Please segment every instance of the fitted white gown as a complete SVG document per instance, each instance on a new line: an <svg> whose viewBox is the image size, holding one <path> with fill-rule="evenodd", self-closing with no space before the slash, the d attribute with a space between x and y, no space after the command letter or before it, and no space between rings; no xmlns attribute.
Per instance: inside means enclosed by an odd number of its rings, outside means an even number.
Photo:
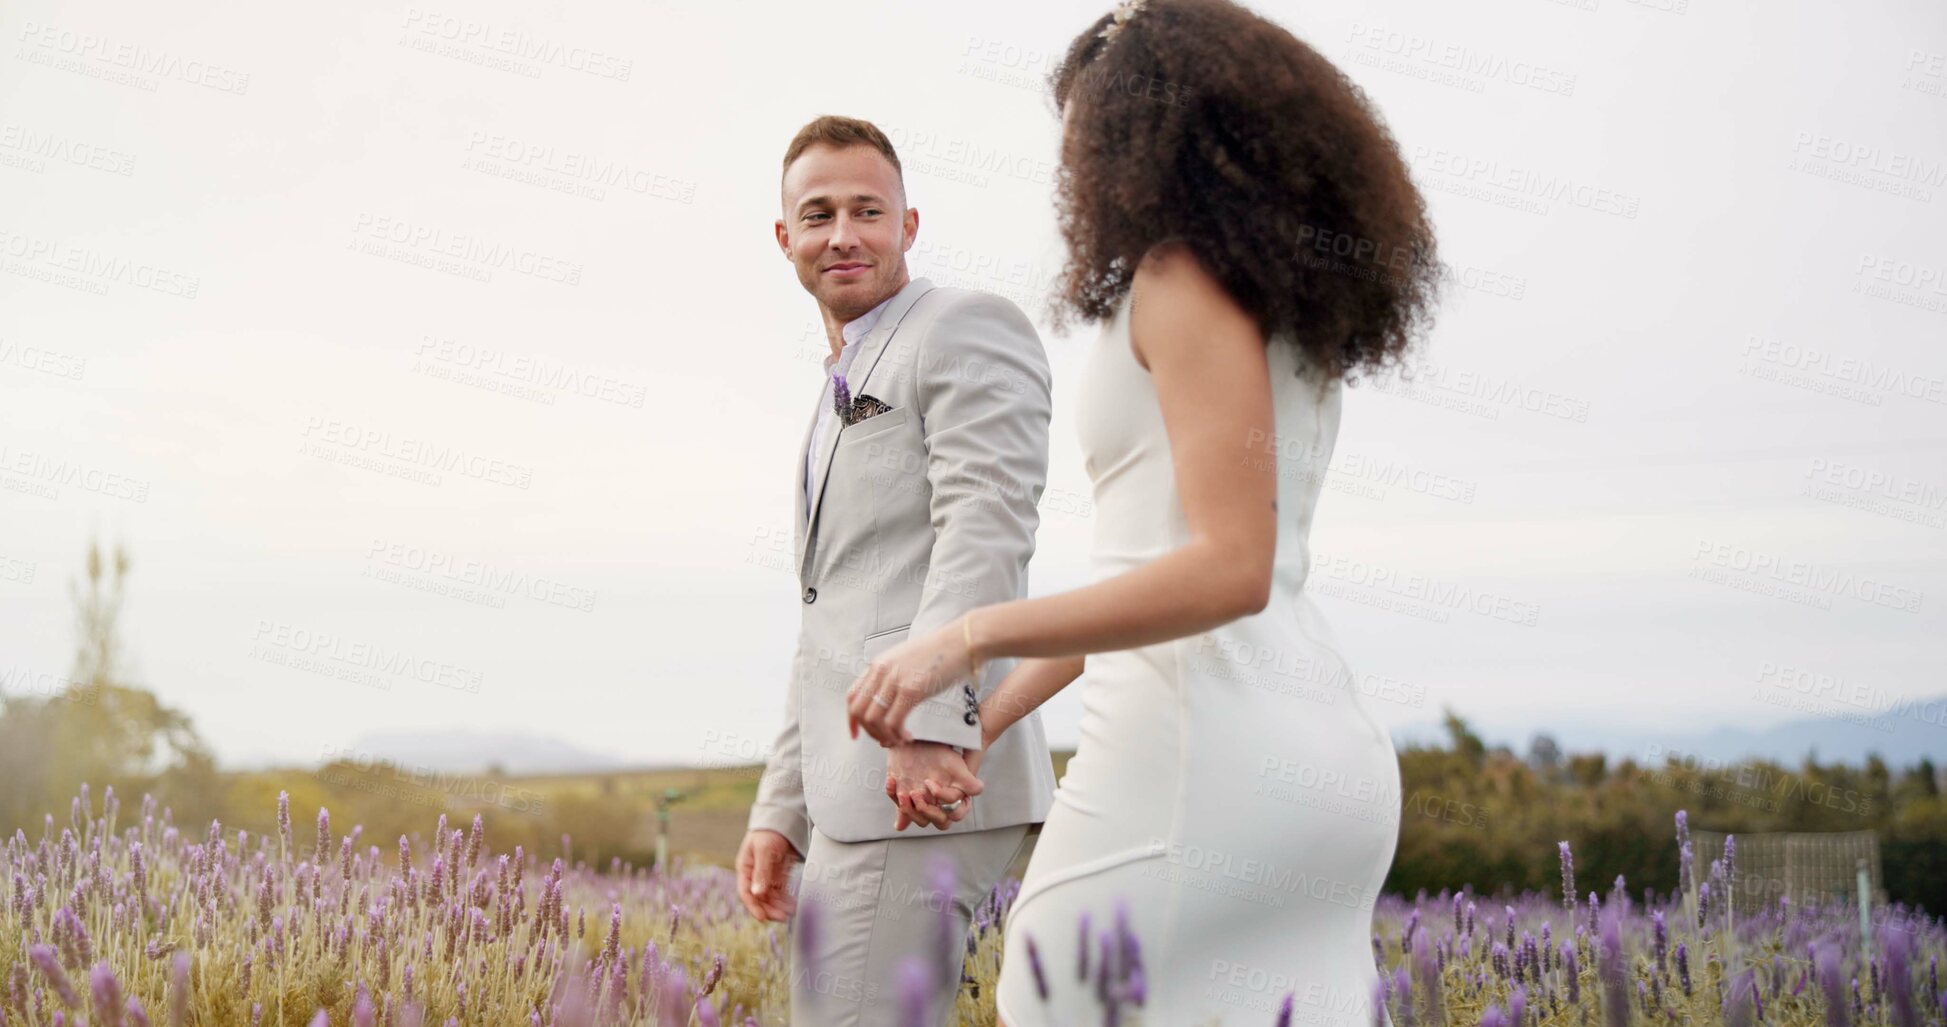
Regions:
<svg viewBox="0 0 1947 1027"><path fill-rule="evenodd" d="M1310 559L1306 539L1340 419L1341 386L1294 377L1301 356L1279 339L1269 349L1277 438L1254 441L1251 458L1277 462L1278 525L1274 588L1267 609L1198 636L1086 658L1079 741L1006 922L997 1008L1007 1027L1100 1023L1101 935L1115 927L1120 904L1138 944L1145 994L1141 1007L1123 1006L1154 1027L1210 1024L1269 1026L1289 993L1296 1023L1371 1027L1375 962L1370 940L1373 903L1394 856L1402 805L1396 754L1388 734L1366 708L1361 680L1339 656L1326 623L1304 589ZM1130 349L1126 297L1085 358L1077 406L1077 432L1096 495L1092 560L1097 580L1123 573L1188 541L1166 433L1151 378ZM1079 980L1082 917L1089 917L1087 983ZM1030 937L1040 960L1040 984L1028 954Z"/></svg>

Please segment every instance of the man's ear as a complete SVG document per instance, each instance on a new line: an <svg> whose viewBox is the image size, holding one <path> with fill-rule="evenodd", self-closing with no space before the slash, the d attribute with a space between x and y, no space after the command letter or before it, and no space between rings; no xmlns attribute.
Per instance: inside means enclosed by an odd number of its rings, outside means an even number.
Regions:
<svg viewBox="0 0 1947 1027"><path fill-rule="evenodd" d="M779 218L774 225L774 233L780 252L787 260L791 259L789 235L783 220Z"/></svg>

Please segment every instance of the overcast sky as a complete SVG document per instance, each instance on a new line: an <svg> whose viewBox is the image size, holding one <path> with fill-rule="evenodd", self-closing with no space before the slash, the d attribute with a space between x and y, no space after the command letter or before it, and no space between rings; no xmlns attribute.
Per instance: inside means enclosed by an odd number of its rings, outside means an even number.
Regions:
<svg viewBox="0 0 1947 1027"><path fill-rule="evenodd" d="M772 241L780 153L799 125L825 112L872 118L895 139L920 221L913 275L1002 292L1045 325L1045 296L1060 259L1050 199L1057 126L1041 80L1096 2L851 3L830 12L777 2L604 5L343 3L299 8L17 1L0 13L0 683L12 694L50 688L71 668L73 614L66 592L92 536L125 542L135 562L125 628L133 679L188 711L225 760L309 762L373 729L530 730L634 762L720 760L775 733L801 604L789 559L793 460L820 381L814 307ZM1257 3L1344 68L1374 97L1412 163L1455 277L1416 384L1353 389L1313 538L1322 603L1356 669L1404 700L1371 704L1403 734L1449 706L1519 740L1532 725L1757 725L1947 691L1947 8L1929 0L1773 5L1694 0ZM1031 581L1042 595L1087 581L1088 489L1073 437L1077 358L1093 328L1060 338L1043 330L1055 374L1051 473ZM324 655L404 652L432 679L299 661L325 637ZM1047 708L1050 739L1071 745L1079 709L1074 689Z"/></svg>

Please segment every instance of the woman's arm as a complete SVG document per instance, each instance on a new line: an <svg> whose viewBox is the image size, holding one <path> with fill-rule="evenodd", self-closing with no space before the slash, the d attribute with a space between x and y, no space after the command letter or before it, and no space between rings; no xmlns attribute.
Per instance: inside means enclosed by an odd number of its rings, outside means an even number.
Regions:
<svg viewBox="0 0 1947 1027"><path fill-rule="evenodd" d="M1060 594L983 606L882 655L848 692L848 721L887 745L904 740L905 715L916 703L963 678L970 659L1080 657L1093 652L1117 651L1193 635L1263 609L1269 601L1276 542L1277 448L1268 356L1255 322L1185 247L1154 249L1134 274L1130 318L1134 355L1153 377L1189 538L1181 547L1123 574ZM1036 705L1064 685L1051 668L1024 678L1015 696Z"/></svg>
<svg viewBox="0 0 1947 1027"><path fill-rule="evenodd" d="M1077 678L1083 673L1085 656L1026 659L1015 666L980 705L979 713L983 752L1011 727Z"/></svg>
<svg viewBox="0 0 1947 1027"><path fill-rule="evenodd" d="M1138 359L1151 372L1164 421L1190 541L1161 557L1115 577L1055 595L1001 603L972 611L969 635L976 658L1057 657L1126 649L1192 635L1262 609L1268 602L1276 540L1277 450L1267 354L1255 322L1186 249L1157 249L1138 269L1132 286L1131 335Z"/></svg>

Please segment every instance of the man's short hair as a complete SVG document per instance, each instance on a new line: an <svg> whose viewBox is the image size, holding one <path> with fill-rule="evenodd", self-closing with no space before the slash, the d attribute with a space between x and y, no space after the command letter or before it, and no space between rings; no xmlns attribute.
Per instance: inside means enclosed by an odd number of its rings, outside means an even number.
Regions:
<svg viewBox="0 0 1947 1027"><path fill-rule="evenodd" d="M859 145L870 146L882 154L894 168L903 198L905 191L902 166L893 145L883 131L869 121L837 115L826 115L818 117L801 128L791 141L783 158L781 174L812 145L822 144L838 148Z"/></svg>

